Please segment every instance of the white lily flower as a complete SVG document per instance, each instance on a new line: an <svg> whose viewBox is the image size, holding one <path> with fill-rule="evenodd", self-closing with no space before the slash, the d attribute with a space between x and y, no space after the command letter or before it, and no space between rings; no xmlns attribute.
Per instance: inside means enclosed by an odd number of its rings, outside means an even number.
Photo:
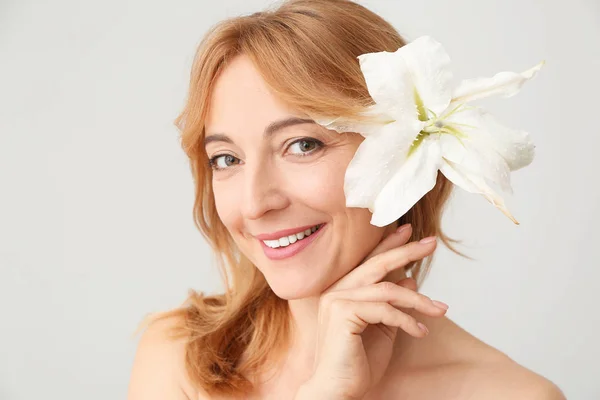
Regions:
<svg viewBox="0 0 600 400"><path fill-rule="evenodd" d="M496 184L504 191L511 193L510 172L531 164L534 156L534 146L527 132L505 128L481 108L467 105L471 101L494 95L509 97L517 93L525 82L535 76L544 62L522 73L502 72L492 77L466 80L454 87L452 83L452 74L449 69L450 59L440 43L425 35L393 52L367 53L358 57L369 92L375 103L364 113L375 117L376 122L366 123L343 118L326 119L321 117L313 119L326 128L342 132L357 132L365 137L346 171L344 186L347 207L367 208L373 213L371 224L378 226L384 226L400 218L420 199L435 186L438 169L456 185L470 192L481 194L514 222L518 223L505 206L504 201L488 184Z"/></svg>

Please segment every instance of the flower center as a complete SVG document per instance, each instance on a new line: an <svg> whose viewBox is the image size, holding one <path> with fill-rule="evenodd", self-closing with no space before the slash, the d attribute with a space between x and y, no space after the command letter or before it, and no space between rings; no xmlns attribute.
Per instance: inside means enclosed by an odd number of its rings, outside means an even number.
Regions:
<svg viewBox="0 0 600 400"><path fill-rule="evenodd" d="M425 127L420 131L412 143L408 155L409 156L414 152L426 137L435 134L449 134L455 136L458 140L467 136L456 127L460 125L468 126L466 125L445 121L452 115L468 109L464 104L459 104L452 109L448 109L439 117L431 110L425 108L424 104L417 91L415 89L415 103L417 108L419 121L427 122L426 123Z"/></svg>

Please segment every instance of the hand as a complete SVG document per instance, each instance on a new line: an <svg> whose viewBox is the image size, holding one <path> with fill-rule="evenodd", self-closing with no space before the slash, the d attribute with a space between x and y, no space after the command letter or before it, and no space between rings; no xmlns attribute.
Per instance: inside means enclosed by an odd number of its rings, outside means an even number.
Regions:
<svg viewBox="0 0 600 400"><path fill-rule="evenodd" d="M396 283L382 281L389 272L430 255L436 247L436 241L406 243L413 231L410 227L387 237L366 257L364 262L339 280L321 295L319 304L317 344L314 373L310 380L305 384L314 394L314 388L319 388L320 393L326 393L328 399L361 399L383 376L389 364L395 339L399 328L420 339L428 334L428 330L413 317L403 312L401 308L413 308L422 313L434 317L444 315L447 308L436 304L428 297L417 292L415 280L408 278Z"/></svg>

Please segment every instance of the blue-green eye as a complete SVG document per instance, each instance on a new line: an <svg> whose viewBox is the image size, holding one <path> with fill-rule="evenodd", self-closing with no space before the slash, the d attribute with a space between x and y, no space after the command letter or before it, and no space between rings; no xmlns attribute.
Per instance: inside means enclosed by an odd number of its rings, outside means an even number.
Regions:
<svg viewBox="0 0 600 400"><path fill-rule="evenodd" d="M238 163L239 163L239 159L231 155L227 154L220 154L222 155L217 155L211 158L209 162L210 167L214 170L222 170L227 168Z"/></svg>
<svg viewBox="0 0 600 400"><path fill-rule="evenodd" d="M295 141L288 146L288 150L292 155L299 156L307 156L320 149L324 146L322 142L316 139L310 138L303 138ZM227 169L235 165L240 163L240 159L230 154L219 154L210 158L208 163L211 168L216 171L219 171Z"/></svg>
<svg viewBox="0 0 600 400"><path fill-rule="evenodd" d="M296 141L292 143L289 147L291 153L296 155L303 156L310 154L318 149L322 147L323 143L318 140L310 138L304 138Z"/></svg>

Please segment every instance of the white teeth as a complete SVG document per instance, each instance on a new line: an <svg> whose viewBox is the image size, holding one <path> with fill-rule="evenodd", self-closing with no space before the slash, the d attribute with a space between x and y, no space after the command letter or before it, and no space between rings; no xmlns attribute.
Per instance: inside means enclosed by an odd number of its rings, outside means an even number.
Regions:
<svg viewBox="0 0 600 400"><path fill-rule="evenodd" d="M273 248L277 248L280 247L279 240L264 240L263 242L269 247Z"/></svg>
<svg viewBox="0 0 600 400"><path fill-rule="evenodd" d="M269 247L274 248L285 247L296 242L296 241L301 240L309 236L317 230L317 226L316 226L296 234L283 237L277 240L264 240L263 242Z"/></svg>
<svg viewBox="0 0 600 400"><path fill-rule="evenodd" d="M291 243L290 242L288 238L289 237L283 237L279 239L279 242L280 246L287 246Z"/></svg>

